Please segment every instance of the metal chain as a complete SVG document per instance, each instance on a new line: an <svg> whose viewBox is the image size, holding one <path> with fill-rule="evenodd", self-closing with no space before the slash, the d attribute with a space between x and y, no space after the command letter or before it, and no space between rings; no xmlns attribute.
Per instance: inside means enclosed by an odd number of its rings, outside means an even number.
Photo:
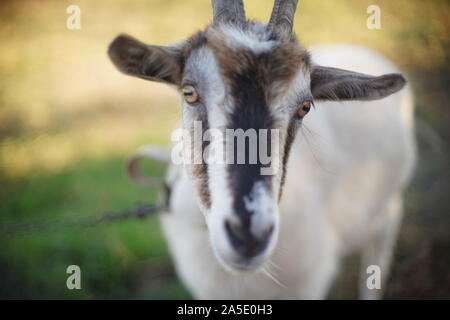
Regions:
<svg viewBox="0 0 450 320"><path fill-rule="evenodd" d="M108 211L97 216L79 217L70 217L45 220L34 220L23 223L12 224L0 226L0 238L5 237L10 237L24 235L33 233L52 232L70 228L86 228L95 226L106 223L121 221L132 218L137 218L141 219L151 215L166 211L167 206L163 205L141 204L133 208L116 212Z"/></svg>
<svg viewBox="0 0 450 320"><path fill-rule="evenodd" d="M157 188L159 192L159 198L156 204L141 204L132 209L128 209L116 212L109 211L96 216L76 216L43 220L33 220L22 223L15 223L4 225L0 225L0 238L24 235L33 233L52 232L70 228L86 228L100 225L106 223L121 221L132 218L144 218L148 216L162 212L168 212L169 202L171 190L165 179L150 177L146 177L140 172L139 167L141 160L146 159L163 163L167 165L169 162L169 154L166 150L153 146L145 146L140 149L128 159L127 164L128 173L131 179L139 185L144 186Z"/></svg>

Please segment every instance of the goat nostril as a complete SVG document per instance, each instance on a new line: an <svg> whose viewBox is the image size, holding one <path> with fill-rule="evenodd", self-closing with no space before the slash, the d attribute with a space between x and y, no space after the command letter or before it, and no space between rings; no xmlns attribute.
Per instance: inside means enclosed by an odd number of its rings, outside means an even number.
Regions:
<svg viewBox="0 0 450 320"><path fill-rule="evenodd" d="M230 242L233 248L240 254L245 257L250 258L255 256L262 252L267 246L274 229L273 225L259 237L252 235L249 228L244 228L241 226L232 225L229 221L225 221L225 229Z"/></svg>
<svg viewBox="0 0 450 320"><path fill-rule="evenodd" d="M228 236L232 241L233 242L237 244L235 245L244 245L245 243L246 237L241 228L234 226L233 227L229 221L226 221L225 224L225 228Z"/></svg>
<svg viewBox="0 0 450 320"><path fill-rule="evenodd" d="M263 239L265 239L269 238L272 234L274 230L274 226L272 225L271 225L264 234L263 237Z"/></svg>

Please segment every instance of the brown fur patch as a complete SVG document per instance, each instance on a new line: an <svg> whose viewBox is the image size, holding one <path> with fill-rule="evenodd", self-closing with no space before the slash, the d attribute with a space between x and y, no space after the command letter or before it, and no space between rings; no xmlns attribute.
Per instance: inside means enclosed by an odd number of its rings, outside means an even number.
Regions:
<svg viewBox="0 0 450 320"><path fill-rule="evenodd" d="M229 86L232 86L235 78L250 69L259 77L253 80L258 82L265 88L266 96L268 103L279 94L281 89L289 87L287 85L297 73L301 66L303 65L309 68L310 62L310 58L308 52L297 41L295 37L286 42L282 42L269 51L257 54L250 49L246 48L231 48L225 45L226 34L219 32L210 32L213 36L208 36L208 45L213 51L217 60L222 73Z"/></svg>
<svg viewBox="0 0 450 320"><path fill-rule="evenodd" d="M207 164L204 163L200 164L195 164L191 166L192 170L191 172L193 180L198 189L198 194L204 206L208 209L211 207L211 200L208 179Z"/></svg>
<svg viewBox="0 0 450 320"><path fill-rule="evenodd" d="M293 141L294 141L298 130L298 125L295 120L291 120L289 124L287 129L285 143L283 156L282 163L282 174L281 179L279 196L279 200L281 200L282 195L286 178L286 169Z"/></svg>
<svg viewBox="0 0 450 320"><path fill-rule="evenodd" d="M188 166L188 169L194 184L197 190L197 193L203 205L208 209L211 207L211 199L209 187L208 165L203 160L203 154L205 149L207 145L207 142L203 142L202 148L201 155L192 155L195 157L202 157L200 165L195 162L193 164ZM202 122L202 137L205 133L209 127L208 121L205 114L204 115L195 120ZM191 141L191 150L194 150L194 141ZM194 132L192 131L190 136L194 137ZM191 159L192 161L197 160L195 159Z"/></svg>

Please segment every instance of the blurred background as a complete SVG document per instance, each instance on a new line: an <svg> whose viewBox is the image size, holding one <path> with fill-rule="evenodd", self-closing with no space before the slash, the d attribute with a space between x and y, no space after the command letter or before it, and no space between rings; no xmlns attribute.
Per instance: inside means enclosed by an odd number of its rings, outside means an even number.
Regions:
<svg viewBox="0 0 450 320"><path fill-rule="evenodd" d="M168 145L170 133L180 117L178 97L170 88L119 74L108 60L106 50L109 43L118 33L126 32L145 42L162 45L185 38L204 27L211 19L210 0L23 0L0 1L0 225L40 219L93 215L105 210L116 210L133 206L139 202L155 200L155 191L135 187L124 175L124 158L139 146L146 144ZM419 164L413 183L407 192L405 216L395 254L392 272L386 288L386 298L450 298L450 155L449 66L450 5L448 0L301 0L294 29L305 46L327 43L349 43L367 46L380 52L395 62L408 77L416 95L416 115L419 120ZM0 298L123 299L190 299L189 293L177 279L156 216L145 219L125 221L92 228L0 238ZM356 298L357 260L356 256L348 258L330 297L336 299ZM267 22L273 5L272 0L246 0L247 17ZM82 269L82 290L68 290L66 268L74 263ZM381 30L370 30L366 27L367 7L374 4L381 8ZM66 8L77 4L81 10L81 30L68 30ZM147 171L162 176L163 169L149 164Z"/></svg>

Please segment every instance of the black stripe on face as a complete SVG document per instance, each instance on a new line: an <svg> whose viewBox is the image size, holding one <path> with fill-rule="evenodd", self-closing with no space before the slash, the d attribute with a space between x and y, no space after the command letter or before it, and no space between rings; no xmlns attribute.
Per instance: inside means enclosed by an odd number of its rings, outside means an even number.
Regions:
<svg viewBox="0 0 450 320"><path fill-rule="evenodd" d="M234 146L234 163L227 166L229 182L232 192L234 212L238 215L244 228L249 228L251 213L246 209L244 198L249 196L253 187L257 181L263 181L270 189L271 176L261 175L261 169L271 164L263 165L259 156L259 143L262 138L259 134L259 129L266 129L270 130L273 124L273 120L269 109L266 92L266 78L264 61L259 61L259 58L255 58L243 71L232 75L229 79L231 86L231 92L235 103L234 110L229 117L227 128L236 130L241 128L244 132L249 129L254 129L256 133L257 146L250 146L248 138L246 138L245 149L245 164L237 164L238 150L237 140L235 137ZM250 151L257 151L255 164L250 164ZM270 131L267 135L268 156L271 156L270 143Z"/></svg>

